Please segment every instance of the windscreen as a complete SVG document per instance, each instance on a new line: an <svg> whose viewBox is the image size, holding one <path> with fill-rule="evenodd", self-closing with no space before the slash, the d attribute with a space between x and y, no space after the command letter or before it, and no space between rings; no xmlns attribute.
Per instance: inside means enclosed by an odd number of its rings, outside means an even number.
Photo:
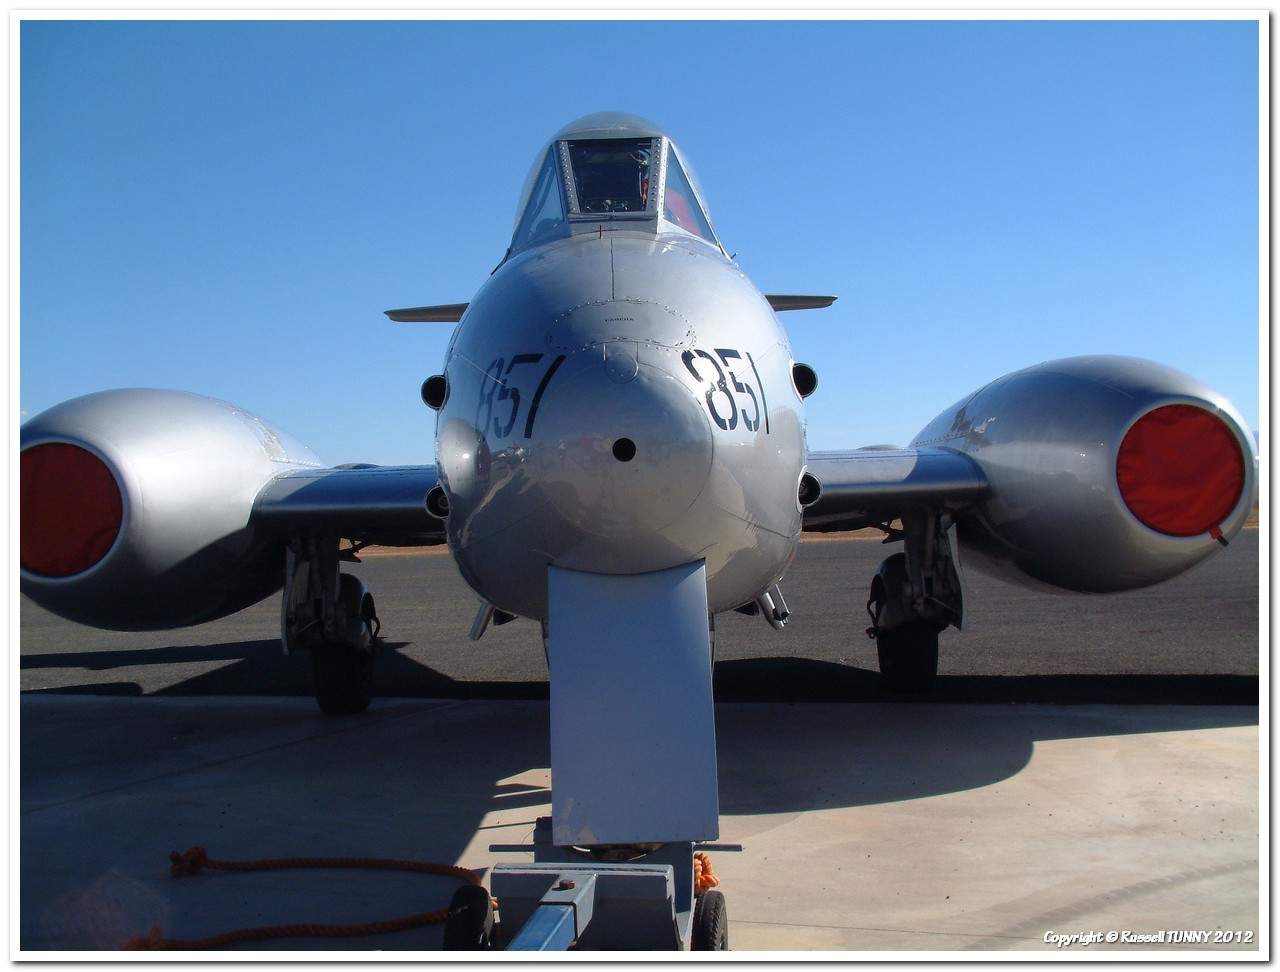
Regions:
<svg viewBox="0 0 1280 972"><path fill-rule="evenodd" d="M512 248L518 248L546 234L565 223L566 215L557 175L556 154L553 149L547 153L529 196L513 237Z"/></svg>
<svg viewBox="0 0 1280 972"><path fill-rule="evenodd" d="M709 222L674 151L668 153L666 181L663 210L664 218L696 236L709 241L714 241L714 236Z"/></svg>
<svg viewBox="0 0 1280 972"><path fill-rule="evenodd" d="M640 139L601 140L570 142L568 148L575 184L579 213L642 213L649 207L650 169L653 156L653 139Z"/></svg>

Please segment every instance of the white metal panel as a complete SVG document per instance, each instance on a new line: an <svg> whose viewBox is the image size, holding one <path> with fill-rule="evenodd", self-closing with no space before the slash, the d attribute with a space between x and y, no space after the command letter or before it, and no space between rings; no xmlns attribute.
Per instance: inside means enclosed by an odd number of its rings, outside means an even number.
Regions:
<svg viewBox="0 0 1280 972"><path fill-rule="evenodd" d="M705 567L702 562L638 575L602 575L549 567L552 794L553 842L558 845L710 840L718 837L718 790Z"/></svg>

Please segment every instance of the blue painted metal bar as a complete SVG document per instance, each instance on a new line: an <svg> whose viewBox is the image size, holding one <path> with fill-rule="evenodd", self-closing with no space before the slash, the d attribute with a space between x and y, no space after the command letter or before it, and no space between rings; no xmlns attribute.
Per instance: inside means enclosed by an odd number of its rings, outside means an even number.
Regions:
<svg viewBox="0 0 1280 972"><path fill-rule="evenodd" d="M573 872L559 875L556 881L544 892L538 905L508 947L508 951L547 951L566 950L574 944L590 922L594 913L596 886L596 874Z"/></svg>
<svg viewBox="0 0 1280 972"><path fill-rule="evenodd" d="M498 901L504 933L514 940L521 937L540 909L573 905L576 928L575 946L591 950L627 949L632 950L681 949L688 943L692 893L692 845L682 844L682 863L647 864L592 862L536 862L532 865L499 864L493 868L491 890ZM543 949L547 934L545 929L521 941L520 950ZM677 912L678 895L674 873L678 866L681 873L680 886L687 884L690 903ZM569 856L570 848L549 848Z"/></svg>
<svg viewBox="0 0 1280 972"><path fill-rule="evenodd" d="M573 905L544 903L540 905L515 938L507 947L506 951L564 951L571 946L576 937Z"/></svg>

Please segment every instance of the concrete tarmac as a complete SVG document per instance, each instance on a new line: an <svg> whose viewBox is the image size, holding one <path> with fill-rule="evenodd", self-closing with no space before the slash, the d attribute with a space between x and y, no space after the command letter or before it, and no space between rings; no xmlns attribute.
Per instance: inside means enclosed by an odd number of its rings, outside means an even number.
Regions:
<svg viewBox="0 0 1280 972"><path fill-rule="evenodd" d="M745 952L898 954L1057 952L1079 957L1117 949L1180 957L1268 949L1260 904L1257 710L1251 707L723 703L716 707L723 840L743 843L744 852L713 855L728 906L731 950ZM120 947L156 926L170 939L199 939L241 928L288 923L370 923L443 908L458 884L451 879L374 871L278 871L167 877L168 853L202 845L214 859L375 856L487 867L528 856L489 852L489 845L528 842L536 818L549 812L547 702L394 700L352 719L323 720L308 699L128 699L28 695L22 699L21 947L29 956ZM362 939L291 939L260 943L249 950L389 950L404 954L441 948L439 925ZM1105 938L1192 931L1210 940L1145 943ZM1103 941L1059 947L1054 935L1093 934Z"/></svg>
<svg viewBox="0 0 1280 972"><path fill-rule="evenodd" d="M1248 530L1219 558L1162 588L1118 598L1058 598L971 582L969 630L944 638L942 679L932 699L889 701L874 679L874 646L862 635L861 592L884 548L864 540L806 543L785 588L797 619L781 634L748 617L721 620L716 677L722 839L746 849L713 857L728 904L733 951L879 957L1046 953L1084 957L1119 949L1163 957L1269 955L1265 869L1260 869L1257 533ZM289 922L356 922L394 918L444 907L457 883L451 879L370 871L285 871L168 878L168 852L201 844L217 859L377 856L488 867L529 858L487 848L529 840L535 818L550 811L545 668L533 626L517 623L465 642L473 602L441 555L374 556L354 569L370 581L389 631L378 700L363 716L332 721L317 714L304 667L277 654L274 602L190 631L136 635L78 629L23 603L21 730L21 902L16 957L95 956L159 926L168 938L200 938L239 928ZM360 959L376 948L404 957L441 947L440 926L368 939L288 939L237 949L237 956L311 950Z"/></svg>

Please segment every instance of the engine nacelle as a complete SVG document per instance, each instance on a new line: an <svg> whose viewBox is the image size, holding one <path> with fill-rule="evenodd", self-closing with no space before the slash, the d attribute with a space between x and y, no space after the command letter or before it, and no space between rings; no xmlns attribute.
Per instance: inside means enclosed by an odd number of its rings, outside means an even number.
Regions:
<svg viewBox="0 0 1280 972"><path fill-rule="evenodd" d="M320 466L315 456L298 442L238 407L199 395L150 389L127 389L90 394L51 408L25 423L21 430L21 591L47 609L82 624L117 630L154 630L186 626L225 616L266 597L283 585L285 560L282 540L250 526L254 497L268 480L302 466Z"/></svg>
<svg viewBox="0 0 1280 972"><path fill-rule="evenodd" d="M1131 358L1099 356L1050 361L997 379L939 416L915 439L914 446L946 446L966 453L982 466L994 495L957 522L966 565L1011 580L1080 592L1112 592L1147 586L1179 574L1211 554L1240 531L1256 498L1257 455L1252 435L1228 400L1192 377L1162 365Z"/></svg>

